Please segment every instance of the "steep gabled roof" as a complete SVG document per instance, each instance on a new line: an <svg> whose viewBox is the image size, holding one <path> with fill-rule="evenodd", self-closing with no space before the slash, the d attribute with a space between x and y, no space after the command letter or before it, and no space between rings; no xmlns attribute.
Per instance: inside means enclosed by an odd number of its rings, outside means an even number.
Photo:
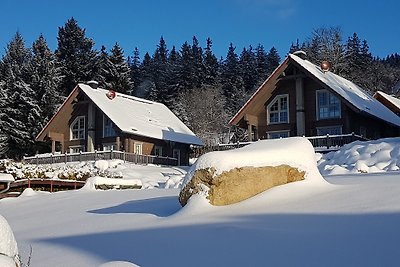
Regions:
<svg viewBox="0 0 400 267"><path fill-rule="evenodd" d="M391 95L389 95L381 91L377 91L374 95L374 99L375 98L379 100L378 98L381 97L391 104L394 109L398 111L396 112L400 112L400 99L395 97Z"/></svg>
<svg viewBox="0 0 400 267"><path fill-rule="evenodd" d="M203 143L190 129L163 104L119 93L111 100L107 96L108 90L99 88L94 89L88 85L80 83L74 90L81 90L108 118L123 132L136 135L158 139L188 144L203 145ZM44 128L38 137L46 130ZM57 113L61 112L61 107Z"/></svg>
<svg viewBox="0 0 400 267"><path fill-rule="evenodd" d="M293 54L289 54L289 55L251 97L247 102L229 122L231 124L237 124L242 116L244 115L244 111L249 107L254 100L256 98L263 94L270 93L268 90L274 91L275 87L275 84L280 74L282 74L290 63L294 63L304 71L335 92L348 102L351 105L360 112L365 113L394 125L400 126L400 118L386 107L367 93L362 88L350 81L331 72L323 72L320 67L315 65L312 63Z"/></svg>
<svg viewBox="0 0 400 267"><path fill-rule="evenodd" d="M321 68L306 60L302 59L295 55L291 54L288 56L292 59L312 75L338 94L359 110L360 112L364 112L377 118L388 122L396 126L400 126L400 118L395 114L360 87L352 82L329 71L325 72L321 70Z"/></svg>

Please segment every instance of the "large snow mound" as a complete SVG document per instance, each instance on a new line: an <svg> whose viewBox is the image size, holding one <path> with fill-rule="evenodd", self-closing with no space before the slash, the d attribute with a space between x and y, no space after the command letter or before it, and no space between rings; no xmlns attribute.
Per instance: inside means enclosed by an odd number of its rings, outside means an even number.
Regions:
<svg viewBox="0 0 400 267"><path fill-rule="evenodd" d="M322 175L328 175L354 173L372 173L388 171L400 171L400 138L386 138L377 140L364 142L358 141L343 146L340 150L323 155L318 162L318 167Z"/></svg>
<svg viewBox="0 0 400 267"><path fill-rule="evenodd" d="M323 183L325 182L318 170L316 163L315 151L309 140L303 137L293 137L284 139L268 140L261 140L241 148L232 150L211 152L203 155L191 166L182 184L182 188L186 186L197 170L212 168L216 170L215 175L219 175L223 172L242 167L255 167L287 165L297 168L301 171L305 171L305 181L312 183Z"/></svg>
<svg viewBox="0 0 400 267"><path fill-rule="evenodd" d="M16 241L13 233L7 221L4 217L0 215L0 255L6 256L12 259L16 262L18 262L18 249ZM6 258L5 260L4 256L0 262L6 262Z"/></svg>

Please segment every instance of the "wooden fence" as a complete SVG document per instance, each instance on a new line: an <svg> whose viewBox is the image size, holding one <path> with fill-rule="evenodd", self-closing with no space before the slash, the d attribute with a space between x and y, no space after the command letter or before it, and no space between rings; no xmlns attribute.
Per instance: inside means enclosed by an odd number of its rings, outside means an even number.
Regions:
<svg viewBox="0 0 400 267"><path fill-rule="evenodd" d="M38 155L30 157L24 157L23 162L31 164L50 164L59 163L76 162L89 161L106 160L119 159L125 162L129 162L139 164L154 164L159 165L178 166L178 161L176 158L164 157L149 155L143 155L125 152L110 150L112 151L106 151L84 152L76 153L54 154L50 154Z"/></svg>

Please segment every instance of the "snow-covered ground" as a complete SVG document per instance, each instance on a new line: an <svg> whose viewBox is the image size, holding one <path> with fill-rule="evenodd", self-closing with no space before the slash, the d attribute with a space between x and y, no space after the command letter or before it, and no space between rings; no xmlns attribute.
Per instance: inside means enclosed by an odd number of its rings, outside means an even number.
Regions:
<svg viewBox="0 0 400 267"><path fill-rule="evenodd" d="M109 266L127 266L128 262L141 266L396 266L400 264L398 245L400 241L400 171L386 169L385 172L375 173L355 172L352 157L348 157L348 165L340 175L325 175L326 183L312 184L302 181L276 187L240 203L221 207L212 206L202 197L194 198L182 209L178 201L179 188L159 189L165 187L137 190L94 190L88 187L75 191L50 193L27 191L20 197L0 200L0 214L5 217L14 232L22 262L26 262L32 245L31 266ZM161 171L155 166L141 166L140 170L128 166L123 171L130 174L132 179L158 180L157 185L167 183L171 173L182 174L185 169L166 168ZM381 151L390 150L391 158L380 156L381 162L389 163L399 158L397 147L400 143L398 138L392 142L389 149L386 145L380 145ZM364 151L358 160L369 161L378 153L379 145ZM320 166L336 157L331 154L329 159L325 156L319 159ZM384 169L387 165L376 162L374 166L380 166ZM330 161L329 168L336 165L334 161ZM336 152L337 159L345 157ZM352 147L346 147L345 151L351 151Z"/></svg>

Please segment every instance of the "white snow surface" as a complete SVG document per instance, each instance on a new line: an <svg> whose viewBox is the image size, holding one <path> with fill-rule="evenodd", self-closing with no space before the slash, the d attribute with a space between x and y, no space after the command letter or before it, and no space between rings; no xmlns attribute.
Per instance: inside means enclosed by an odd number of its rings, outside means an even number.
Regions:
<svg viewBox="0 0 400 267"><path fill-rule="evenodd" d="M0 266L13 266L15 267L15 262L18 262L18 247L12 230L6 219L2 216L0 214L0 255L3 256L7 256L5 257L0 257ZM8 265L8 261L9 262L13 263L13 265ZM12 261L8 260L11 259ZM9 259L6 258L8 257Z"/></svg>
<svg viewBox="0 0 400 267"><path fill-rule="evenodd" d="M295 55L289 53L289 57L295 61L326 85L340 95L345 99L356 107L356 108L373 116L381 119L395 125L400 126L400 118L386 107L366 92L360 87L352 82L329 71L326 72L322 71L320 67L315 65L314 64Z"/></svg>
<svg viewBox="0 0 400 267"><path fill-rule="evenodd" d="M323 175L355 173L368 173L392 171L396 171L400 170L400 137L396 138L388 138L365 142L357 141L343 146L340 150L323 155L321 157L318 162L318 168Z"/></svg>
<svg viewBox="0 0 400 267"><path fill-rule="evenodd" d="M307 138L301 137L291 137L274 140L261 140L238 149L223 151L217 151L205 154L198 158L196 162L191 167L185 177L182 188L188 183L196 170L201 169L214 168L216 171L215 175L217 175L235 168L252 166L250 167L276 166L285 164L297 168L301 171L305 171L305 181L315 183L325 183L317 168L316 163L315 152L313 147Z"/></svg>
<svg viewBox="0 0 400 267"><path fill-rule="evenodd" d="M349 173L325 176L326 183L314 183L312 179L275 187L247 200L232 205L220 207L212 206L200 196L196 196L182 209L178 201L179 189L109 190L80 190L52 193L28 192L17 198L0 199L0 214L5 217L15 234L22 262L26 263L32 245L31 267L76 266L96 267L103 266L160 266L339 266L398 266L400 262L398 251L400 239L400 171L387 171L377 173ZM398 139L383 139L375 144L365 144L366 149L359 149L360 157L370 160L379 145L393 153L391 159L400 158L396 152ZM126 168L139 177L159 177L161 170L150 165L132 169L130 165ZM278 150L280 140L276 140L277 157L288 158L293 151L289 146L284 157L284 149ZM304 153L304 164L309 167L315 163L315 158ZM300 139L291 139L290 144L304 149L307 145ZM381 168L388 158L378 156L383 161L376 161L375 168ZM176 168L162 168L167 175L177 172ZM349 153L346 165L353 160ZM354 143L343 151L358 145ZM253 146L255 155L258 149ZM303 154L297 151L296 157Z"/></svg>
<svg viewBox="0 0 400 267"><path fill-rule="evenodd" d="M118 128L124 132L137 135L189 144L202 145L203 143L197 136L164 105L160 103L122 94L117 92L115 98L111 100L106 96L108 90L99 88L93 89L88 85L80 83L78 86L115 124Z"/></svg>
<svg viewBox="0 0 400 267"><path fill-rule="evenodd" d="M10 174L6 173L0 173L0 181L3 182L12 182L14 181L14 177Z"/></svg>

